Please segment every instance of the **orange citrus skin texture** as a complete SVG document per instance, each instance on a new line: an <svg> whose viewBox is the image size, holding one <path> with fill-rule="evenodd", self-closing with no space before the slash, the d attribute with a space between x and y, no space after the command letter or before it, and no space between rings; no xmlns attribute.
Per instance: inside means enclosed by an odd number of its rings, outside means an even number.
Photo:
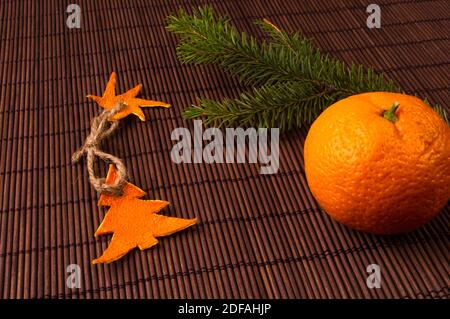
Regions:
<svg viewBox="0 0 450 319"><path fill-rule="evenodd" d="M450 198L450 128L440 116L418 98L402 94L381 92L374 92L351 96L332 105L323 112L312 125L305 142L304 151L305 171L309 187L320 205L332 218L354 229L379 234L393 234L406 232L416 229L437 215ZM394 123L381 115L392 106L395 101L400 104L395 114L397 119Z"/></svg>

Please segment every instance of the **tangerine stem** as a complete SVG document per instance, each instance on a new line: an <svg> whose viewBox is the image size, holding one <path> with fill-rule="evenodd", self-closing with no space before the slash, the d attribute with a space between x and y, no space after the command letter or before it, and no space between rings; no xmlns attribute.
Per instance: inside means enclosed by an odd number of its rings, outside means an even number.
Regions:
<svg viewBox="0 0 450 319"><path fill-rule="evenodd" d="M389 110L384 111L382 114L384 118L392 122L393 123L395 123L398 119L395 113L400 105L400 103L398 102L394 102Z"/></svg>

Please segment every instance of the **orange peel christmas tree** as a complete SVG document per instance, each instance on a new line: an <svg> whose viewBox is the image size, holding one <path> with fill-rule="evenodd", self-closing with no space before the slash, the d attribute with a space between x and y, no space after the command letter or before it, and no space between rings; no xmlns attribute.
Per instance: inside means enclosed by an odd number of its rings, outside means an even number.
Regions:
<svg viewBox="0 0 450 319"><path fill-rule="evenodd" d="M156 237L167 236L193 225L197 222L197 218L191 219L176 218L164 216L156 213L170 204L168 202L159 200L145 200L139 199L145 195L145 192L131 183L126 182L123 189L123 195L117 196L102 194L98 202L98 206L111 206L102 222L96 231L95 236L114 233L108 247L99 258L93 260L92 264L103 263L108 263L117 260L133 249L137 247L142 250L152 247L158 243ZM111 164L109 170L106 180L107 183L112 183L116 177L116 171Z"/></svg>

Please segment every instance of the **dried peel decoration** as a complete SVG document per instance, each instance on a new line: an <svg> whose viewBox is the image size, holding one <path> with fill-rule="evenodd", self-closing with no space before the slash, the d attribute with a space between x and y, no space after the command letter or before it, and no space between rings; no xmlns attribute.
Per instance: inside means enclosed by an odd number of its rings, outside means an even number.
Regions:
<svg viewBox="0 0 450 319"><path fill-rule="evenodd" d="M123 94L116 96L115 93L116 73L112 72L104 92L102 96L87 95L87 97L95 101L104 109L102 113L93 119L91 125L91 131L82 147L73 154L72 159L74 163L79 161L86 154L90 184L100 193L111 193L116 195L120 195L126 176L126 168L122 161L117 157L100 150L101 141L112 134L118 127L119 120L131 114L134 114L144 121L145 117L140 107L145 106L156 107L154 106L170 107L170 104L163 102L136 98L136 97L143 85L139 84L132 89ZM110 185L106 184L104 178L97 177L94 171L94 161L95 157L114 163L118 170L118 174L114 184Z"/></svg>
<svg viewBox="0 0 450 319"><path fill-rule="evenodd" d="M122 94L116 96L115 93L116 73L112 72L104 92L102 96L87 95L87 97L98 103L103 108L107 110L111 110L119 104L123 104L124 107L109 119L114 121L122 119L131 114L138 116L141 121L145 121L145 116L140 107L153 107L157 106L164 107L170 107L170 104L165 103L165 102L135 98L142 88L142 84L139 84L133 88Z"/></svg>
<svg viewBox="0 0 450 319"><path fill-rule="evenodd" d="M122 161L113 155L104 152L99 149L101 141L112 134L118 127L118 120L132 114L138 116L144 122L145 117L140 107L153 106L171 107L164 102L135 98L143 86L141 84L120 95L115 95L116 72L112 73L102 96L87 95L87 97L98 103L104 110L101 114L93 119L91 126L91 131L83 146L73 154L72 161L77 162L86 154L90 182L101 195L98 202L98 206L111 206L101 224L97 230L95 236L114 233L107 248L100 257L92 261L93 264L104 263L109 263L120 258L136 247L142 250L149 248L158 243L156 237L166 236L196 224L197 219L186 219L167 217L156 213L169 204L168 202L159 200L144 200L138 199L146 194L143 190L126 181L126 168ZM115 164L110 165L106 180L95 175L93 166L95 156Z"/></svg>
<svg viewBox="0 0 450 319"><path fill-rule="evenodd" d="M136 247L142 250L149 248L157 244L158 240L155 237L167 236L196 224L197 219L186 219L169 217L156 214L170 203L159 200L146 200L138 199L145 195L144 191L129 182L125 182L122 196L117 196L106 194L101 194L97 206L111 206L101 224L96 231L95 236L114 233L107 249L103 252L102 256L92 261L93 264L102 263L109 263L120 258ZM116 177L117 173L113 165L110 165L108 174L106 179L106 183L113 183Z"/></svg>

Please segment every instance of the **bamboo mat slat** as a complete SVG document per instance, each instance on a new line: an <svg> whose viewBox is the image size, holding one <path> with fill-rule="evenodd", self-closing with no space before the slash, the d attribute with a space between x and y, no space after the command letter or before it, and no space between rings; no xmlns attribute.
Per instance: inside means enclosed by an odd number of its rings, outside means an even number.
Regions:
<svg viewBox="0 0 450 319"><path fill-rule="evenodd" d="M176 56L177 39L165 30L166 18L180 7L190 8L207 2L186 0L76 1L82 9L81 29L68 29L65 24L67 3L59 1L2 0L0 7L0 297L5 298L449 298L449 245L450 205L434 220L421 229L403 236L381 237L353 231L331 220L318 206L308 189L303 169L303 146L307 128L283 135L280 147L280 171L274 175L259 175L259 164L174 164L170 159L172 144L170 133L176 127L192 127L192 122L183 120L181 114L184 107L196 102L197 97L219 98L236 96L244 87L215 67L181 65ZM373 1L324 1L214 0L209 2L218 12L227 14L239 29L261 37L252 20L265 17L288 31L300 31L310 38L324 51L347 62L363 63L384 71L409 93L416 93L449 109L450 67L450 9L446 0L378 0L382 10L382 29L370 30L366 27L366 7ZM107 209L96 207L97 195L88 182L85 165L70 163L71 154L81 145L88 133L90 121L100 109L85 98L86 94L100 94L112 70L118 73L117 91L122 92L138 83L144 83L141 96L171 102L172 109L144 109L148 121L141 123L136 118L124 120L117 134L105 141L104 148L123 159L129 170L130 181L147 191L147 198L169 200L171 204L165 215L201 219L198 225L180 233L160 240L160 245L144 252L133 251L118 262L107 265L91 265L91 261L107 247L108 236L97 238L93 236ZM373 263L381 265L382 285L380 289L368 289L366 267ZM81 266L81 288L72 290L66 286L67 268L71 263ZM107 169L99 164L98 169L104 174Z"/></svg>

